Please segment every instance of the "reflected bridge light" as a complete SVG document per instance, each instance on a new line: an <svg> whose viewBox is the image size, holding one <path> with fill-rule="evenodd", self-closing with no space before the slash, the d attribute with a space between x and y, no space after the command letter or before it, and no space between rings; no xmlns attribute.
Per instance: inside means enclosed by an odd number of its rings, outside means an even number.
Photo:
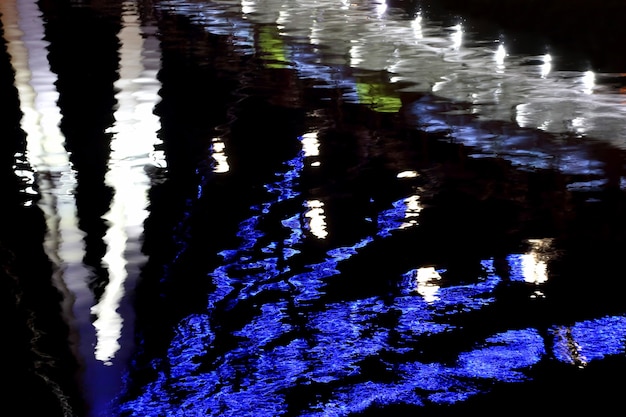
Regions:
<svg viewBox="0 0 626 417"><path fill-rule="evenodd" d="M324 26L320 25L317 19L313 19L311 23L310 29L309 40L312 45L320 45L323 43L322 39L319 35L323 33Z"/></svg>
<svg viewBox="0 0 626 417"><path fill-rule="evenodd" d="M419 175L416 171L410 170L408 171L403 171L397 174L397 178L399 179L408 178L415 178L419 176Z"/></svg>
<svg viewBox="0 0 626 417"><path fill-rule="evenodd" d="M241 3L241 10L245 18L245 15L250 14L256 11L256 2L253 0L242 0Z"/></svg>
<svg viewBox="0 0 626 417"><path fill-rule="evenodd" d="M415 270L415 291L422 296L425 302L430 303L439 300L438 293L440 286L438 283L442 278L438 271L433 267L422 267Z"/></svg>
<svg viewBox="0 0 626 417"><path fill-rule="evenodd" d="M461 24L458 24L452 27L453 31L451 35L452 47L452 49L457 50L462 46L463 36L463 29Z"/></svg>
<svg viewBox="0 0 626 417"><path fill-rule="evenodd" d="M350 67L358 67L364 60L364 47L361 45L359 45L357 40L351 40L352 45L349 50L350 60Z"/></svg>
<svg viewBox="0 0 626 417"><path fill-rule="evenodd" d="M548 264L556 255L553 245L553 238L544 238L542 239L530 239L527 241L530 246L527 252L519 255L511 256L509 259L512 271L510 279L523 281L535 285L540 285L548 281L549 275ZM532 296L533 298L545 296L538 288Z"/></svg>
<svg viewBox="0 0 626 417"><path fill-rule="evenodd" d="M283 8L283 9L279 11L279 15L276 21L276 23L279 29L283 29L285 24L289 22L291 17L289 11L289 9L285 8Z"/></svg>
<svg viewBox="0 0 626 417"><path fill-rule="evenodd" d="M403 229L414 226L418 223L417 218L419 214L423 207L421 206L418 195L413 195L405 199L404 198L405 210L405 217L406 221L400 225L399 229Z"/></svg>
<svg viewBox="0 0 626 417"><path fill-rule="evenodd" d="M582 137L586 135L588 128L588 124L587 120L583 117L575 117L575 118L571 120L570 124L571 128L575 134L579 137Z"/></svg>
<svg viewBox="0 0 626 417"><path fill-rule="evenodd" d="M224 173L228 172L230 168L228 163L228 159L225 150L225 145L223 141L219 138L212 138L211 150L212 152L211 156L214 161L213 171L216 173Z"/></svg>
<svg viewBox="0 0 626 417"><path fill-rule="evenodd" d="M302 149L305 157L319 156L319 147L318 132L309 132L311 133L306 133L301 136Z"/></svg>
<svg viewBox="0 0 626 417"><path fill-rule="evenodd" d="M499 44L499 45L496 51L495 50L494 59L496 64L496 68L499 69L503 69L504 67L505 57L506 59L507 54L505 46L503 44Z"/></svg>
<svg viewBox="0 0 626 417"><path fill-rule="evenodd" d="M418 14L415 19L411 22L411 26L413 30L414 35L416 39L423 39L422 21L422 17L421 14Z"/></svg>
<svg viewBox="0 0 626 417"><path fill-rule="evenodd" d="M595 73L592 71L586 71L583 75L581 81L583 85L583 92L587 94L592 94L595 86Z"/></svg>
<svg viewBox="0 0 626 417"><path fill-rule="evenodd" d="M546 282L548 279L548 263L553 255L551 252L552 239L546 238L548 239L529 239L528 242L531 247L527 253L523 255L522 264L524 280L529 283L540 284Z"/></svg>
<svg viewBox="0 0 626 417"><path fill-rule="evenodd" d="M326 224L323 206L325 205L319 200L308 200L306 203L308 210L305 214L305 217L309 218L308 227L312 234L320 239L324 239L327 237L328 233L326 229Z"/></svg>
<svg viewBox="0 0 626 417"><path fill-rule="evenodd" d="M546 54L543 58L543 63L541 66L541 77L545 79L550 72L552 67L552 58L550 54Z"/></svg>
<svg viewBox="0 0 626 417"><path fill-rule="evenodd" d="M378 4L377 3L376 9L377 15L379 18L383 16L386 11L388 7L386 0L382 0L382 2Z"/></svg>

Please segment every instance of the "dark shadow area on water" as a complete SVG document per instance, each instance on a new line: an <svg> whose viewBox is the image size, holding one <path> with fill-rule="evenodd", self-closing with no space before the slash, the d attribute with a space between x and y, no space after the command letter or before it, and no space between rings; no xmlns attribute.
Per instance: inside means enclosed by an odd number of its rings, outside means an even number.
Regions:
<svg viewBox="0 0 626 417"><path fill-rule="evenodd" d="M111 150L111 133L106 132L114 123L113 111L116 105L114 83L118 76L119 60L118 53L119 47L117 35L121 28L121 2L108 2L103 10L92 10L86 7L76 7L69 4L42 1L40 5L45 22L45 40L49 42L48 59L51 71L57 75L56 87L59 93L58 104L62 117L59 127L65 138L65 148L70 156L70 161L75 171L76 185L74 191L79 229L85 233L85 252L83 261L93 275L89 279L89 287L93 292L96 303L100 298L109 280L107 268L102 264L102 259L107 251L103 238L109 226L102 216L109 212L114 191L105 182Z"/></svg>

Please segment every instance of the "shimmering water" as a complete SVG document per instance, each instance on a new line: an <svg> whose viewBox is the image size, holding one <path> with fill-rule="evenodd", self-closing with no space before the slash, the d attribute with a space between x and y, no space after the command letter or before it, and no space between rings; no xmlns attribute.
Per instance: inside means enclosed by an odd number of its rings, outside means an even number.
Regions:
<svg viewBox="0 0 626 417"><path fill-rule="evenodd" d="M12 0L0 4L3 44L0 57L2 90L2 192L5 210L0 236L9 352L8 415L81 416L304 416L501 414L504 407L545 412L612 409L625 387L619 376L626 368L626 307L621 259L626 246L624 152L626 134L623 73L602 71L576 49L553 44L551 38L501 30L460 15L436 12L417 3L366 1L49 1Z"/></svg>

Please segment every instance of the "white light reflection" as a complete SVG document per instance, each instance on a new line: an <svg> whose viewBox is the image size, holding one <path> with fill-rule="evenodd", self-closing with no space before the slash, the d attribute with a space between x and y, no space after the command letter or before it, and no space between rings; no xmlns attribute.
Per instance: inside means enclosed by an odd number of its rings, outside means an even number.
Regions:
<svg viewBox="0 0 626 417"><path fill-rule="evenodd" d="M507 54L506 50L503 44L500 44L497 49L494 55L494 59L496 64L496 69L501 73L504 68L505 59L507 55Z"/></svg>
<svg viewBox="0 0 626 417"><path fill-rule="evenodd" d="M130 1L124 3L123 26L119 34L120 46L120 62L119 79L115 85L119 92L116 96L118 107L114 114L115 123L112 129L114 135L111 145L112 151L106 181L115 191L110 210L104 217L111 224L104 238L108 250L103 259L109 270L109 281L99 302L90 311L97 317L93 324L96 330L95 358L110 366L121 345L122 327L133 322L124 323L130 317L120 315L120 306L127 288L133 288L139 273L139 266L143 259L140 253L140 237L147 212L147 191L149 183L143 168L152 161L159 123L152 111L159 98L158 94L159 84L156 78L157 69L145 68L144 63L145 42L136 5ZM134 256L131 264L128 259L129 252Z"/></svg>
<svg viewBox="0 0 626 417"><path fill-rule="evenodd" d="M527 252L519 255L513 255L509 257L513 280L522 280L530 284L540 285L548 281L549 274L548 265L550 261L555 255L552 238L545 238L541 239L528 239L529 248ZM545 295L537 288L532 296L540 298Z"/></svg>
<svg viewBox="0 0 626 417"><path fill-rule="evenodd" d="M421 14L418 14L415 19L411 22L411 27L412 27L415 39L418 40L423 39L422 18Z"/></svg>
<svg viewBox="0 0 626 417"><path fill-rule="evenodd" d="M44 29L36 4L29 2L0 2L0 8L7 44L7 49L11 57L11 63L15 71L15 83L18 93L22 112L21 127L27 135L26 154L15 154L16 159L26 160L36 172L47 173L63 173L71 170L69 158L64 147L64 138L58 127L61 118L60 111L57 106L58 94L55 88L57 76L50 71L46 58L48 43L44 41ZM21 170L16 172L30 187L34 186L35 175ZM44 201L53 190L54 185L41 183ZM62 174L47 175L54 178Z"/></svg>
<svg viewBox="0 0 626 417"><path fill-rule="evenodd" d="M351 40L352 44L349 51L350 61L350 66L357 67L364 62L364 46L360 44L360 42L356 40Z"/></svg>
<svg viewBox="0 0 626 417"><path fill-rule="evenodd" d="M225 145L223 141L219 138L213 138L211 147L212 153L212 157L215 163L213 169L214 172L219 173L224 173L229 171L230 169L227 156L225 152Z"/></svg>
<svg viewBox="0 0 626 417"><path fill-rule="evenodd" d="M309 158L319 156L319 147L318 132L310 132L302 135L301 140L304 156ZM310 166L315 167L321 166L321 162L317 159L313 159L310 163Z"/></svg>
<svg viewBox="0 0 626 417"><path fill-rule="evenodd" d="M593 71L586 71L583 75L581 81L583 85L583 92L587 94L592 94L595 86L595 75Z"/></svg>
<svg viewBox="0 0 626 417"><path fill-rule="evenodd" d="M452 27L453 31L451 35L452 47L452 49L457 50L462 46L463 38L463 30L462 25L458 24Z"/></svg>
<svg viewBox="0 0 626 417"><path fill-rule="evenodd" d="M241 0L241 8L242 12L244 15L253 13L256 9L256 5L255 1L247 0Z"/></svg>
<svg viewBox="0 0 626 417"><path fill-rule="evenodd" d="M437 270L433 267L423 267L415 270L415 291L422 296L427 303L432 303L440 298L437 296L440 286L437 282L441 280L441 276Z"/></svg>
<svg viewBox="0 0 626 417"><path fill-rule="evenodd" d="M495 38L488 44L467 40L466 27L456 26L456 34L442 27L440 22L430 22L423 14L401 19L391 3L384 16L377 18L374 8L383 0L378 0L365 4L343 0L334 3L328 0L290 2L289 21L282 13L283 3L242 0L243 19L249 23L272 24L278 18L281 25L280 33L287 44L298 44L309 36L312 44L321 46L305 54L300 48L290 56L296 68L308 78L313 77L337 85L350 87L354 80L335 71L335 65L348 65L368 70L390 69L389 58L393 52L392 80L406 82L405 91L432 92L431 87L443 79L445 84L437 84L437 94L448 100L464 101L470 98L476 104L468 111L483 118L510 121L512 108L521 103L528 104L533 110L526 119L527 127L540 128L553 133L566 133L567 126L562 122L563 118L572 119L571 115L564 113L550 101L568 101L576 114L587 117L589 134L599 139L606 139L623 147L622 133L625 124L618 121L626 118L611 117L611 123L595 123L596 118L604 119L607 112L595 110L606 105L614 107L619 115L621 107L616 108L616 97L595 89L593 101L583 95L578 77L572 77L570 72L556 71L552 62L558 58L554 55L532 56L544 61L529 68L525 55L506 53L507 45ZM202 20L209 30L221 31L225 25L240 25L232 14L215 13L207 2L192 1L194 10L212 17ZM176 13L189 14L189 2L185 0L169 0L158 8L176 7ZM457 45L461 37L463 43L459 51L451 57L445 55L455 51L449 45ZM553 77L561 82L546 84L547 77ZM507 76L493 78L493 74L502 75L506 68ZM346 98L355 93L346 88ZM245 35L241 35L252 40L252 34ZM544 123L547 116L552 119ZM217 4L231 4L221 1Z"/></svg>
<svg viewBox="0 0 626 417"><path fill-rule="evenodd" d="M543 58L543 63L541 66L541 78L546 78L550 72L552 68L552 58L550 54L546 54Z"/></svg>
<svg viewBox="0 0 626 417"><path fill-rule="evenodd" d="M45 216L47 231L44 243L45 250L54 265L55 270L51 280L63 295L62 306L65 317L70 320L71 331L80 333L80 346L75 354L88 355L91 326L87 311L82 311L83 304L93 298L85 279L91 274L82 262L84 254L83 234L78 227L74 194L76 179L64 146L64 137L59 128L61 114L57 104L59 95L55 88L57 77L50 69L47 59L49 45L44 36L44 24L35 1L1 1L0 11L7 47L15 74L15 83L18 93L22 114L21 127L26 134L26 155L15 156L27 160L33 172L18 172L32 188L36 177L41 198L38 204Z"/></svg>
<svg viewBox="0 0 626 417"><path fill-rule="evenodd" d="M574 117L576 118L572 119L570 124L573 131L578 137L580 137L584 136L587 132L587 122L585 118L581 117Z"/></svg>
<svg viewBox="0 0 626 417"><path fill-rule="evenodd" d="M377 4L376 9L377 15L379 18L382 17L387 10L388 6L385 0L383 0L381 3Z"/></svg>
<svg viewBox="0 0 626 417"><path fill-rule="evenodd" d="M319 156L319 147L318 132L309 132L311 133L306 133L302 135L301 140L303 152L305 157Z"/></svg>
<svg viewBox="0 0 626 417"><path fill-rule="evenodd" d="M305 203L308 209L304 216L309 218L309 228L312 234L318 238L323 239L327 237L328 233L326 229L326 224L323 206L323 202L319 200L309 200Z"/></svg>
<svg viewBox="0 0 626 417"><path fill-rule="evenodd" d="M321 38L320 36L323 32L323 28L324 27L319 24L317 19L313 19L310 26L309 41L312 45L319 45L323 43Z"/></svg>
<svg viewBox="0 0 626 417"><path fill-rule="evenodd" d="M291 17L289 11L289 9L285 8L281 10L280 9L278 17L276 21L277 26L279 29L283 29L285 24L289 22Z"/></svg>
<svg viewBox="0 0 626 417"><path fill-rule="evenodd" d="M405 218L407 221L400 225L399 229L402 229L414 226L417 224L417 218L422 208L421 204L420 204L418 195L413 195L403 200L406 207L405 212Z"/></svg>
<svg viewBox="0 0 626 417"><path fill-rule="evenodd" d="M520 127L531 127L535 125L534 119L535 113L534 109L531 104L527 103L523 103L515 106L515 120ZM547 131L549 127L554 121L550 118L551 114L548 112L543 112L542 115L545 119L535 127L540 130Z"/></svg>
<svg viewBox="0 0 626 417"><path fill-rule="evenodd" d="M397 174L397 178L401 179L404 178L414 178L420 175L415 171L404 171Z"/></svg>

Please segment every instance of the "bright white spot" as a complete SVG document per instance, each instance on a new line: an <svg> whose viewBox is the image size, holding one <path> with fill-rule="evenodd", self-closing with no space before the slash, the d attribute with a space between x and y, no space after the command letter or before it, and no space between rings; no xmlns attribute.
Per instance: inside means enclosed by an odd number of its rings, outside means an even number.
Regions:
<svg viewBox="0 0 626 417"><path fill-rule="evenodd" d="M404 171L397 174L397 178L414 178L418 176L419 174L415 171Z"/></svg>
<svg viewBox="0 0 626 417"><path fill-rule="evenodd" d="M325 217L323 207L323 203L318 200L310 200L305 203L309 209L304 215L309 218L309 225L311 233L320 239L324 239L328 234L326 227Z"/></svg>
<svg viewBox="0 0 626 417"><path fill-rule="evenodd" d="M415 280L416 286L416 290L424 299L428 303L438 300L437 294L440 287L437 282L442 279L440 275L433 267L424 267L416 270L416 276Z"/></svg>

